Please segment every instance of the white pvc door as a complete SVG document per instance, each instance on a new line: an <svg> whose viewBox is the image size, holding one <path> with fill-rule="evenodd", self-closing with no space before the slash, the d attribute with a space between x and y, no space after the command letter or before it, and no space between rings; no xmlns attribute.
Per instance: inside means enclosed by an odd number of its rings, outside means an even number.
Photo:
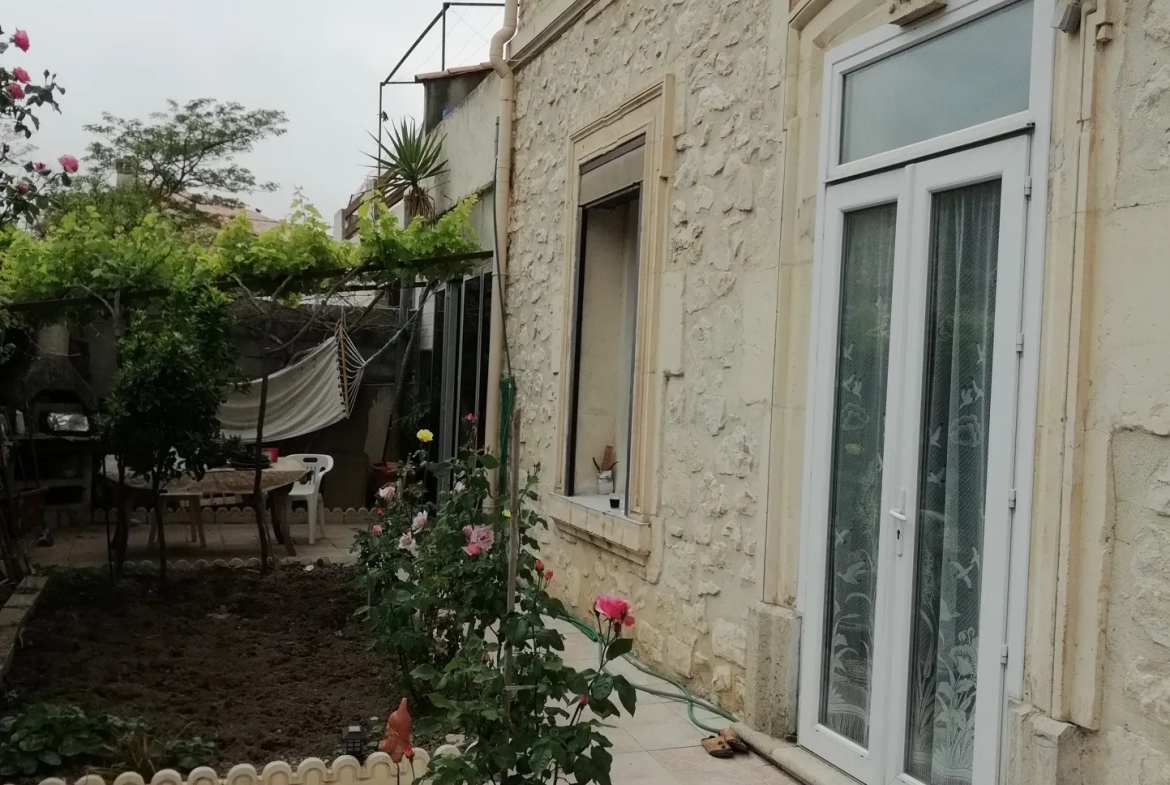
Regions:
<svg viewBox="0 0 1170 785"><path fill-rule="evenodd" d="M827 189L819 262L807 515L823 537L807 567L811 576L805 604L800 705L800 742L863 782L965 785L995 782L1001 715L1008 570L1023 257L1025 142L1020 139L980 147Z"/></svg>

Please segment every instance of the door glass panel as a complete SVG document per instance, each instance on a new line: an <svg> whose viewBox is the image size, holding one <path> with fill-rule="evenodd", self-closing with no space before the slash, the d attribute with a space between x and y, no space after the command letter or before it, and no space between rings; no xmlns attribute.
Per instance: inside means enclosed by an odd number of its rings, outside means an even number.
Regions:
<svg viewBox="0 0 1170 785"><path fill-rule="evenodd" d="M972 772L986 479L1001 187L999 180L933 194L932 198L929 295L927 310L921 449L919 463L916 565L906 764L908 773L929 785L970 785Z"/></svg>
<svg viewBox="0 0 1170 785"><path fill-rule="evenodd" d="M844 75L843 115L840 164L856 160L1026 110L1029 100L1032 16L1032 2L1023 1Z"/></svg>
<svg viewBox="0 0 1170 785"><path fill-rule="evenodd" d="M881 516L882 467L897 204L887 204L845 214L842 243L842 269L830 496L826 618L820 723L862 746L868 746L873 668L874 610L876 597L878 538Z"/></svg>

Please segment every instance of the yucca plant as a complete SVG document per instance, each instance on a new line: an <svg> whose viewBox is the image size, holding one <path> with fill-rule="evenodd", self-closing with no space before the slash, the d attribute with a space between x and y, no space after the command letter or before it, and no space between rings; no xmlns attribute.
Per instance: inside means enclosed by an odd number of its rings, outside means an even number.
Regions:
<svg viewBox="0 0 1170 785"><path fill-rule="evenodd" d="M426 181L447 172L447 162L442 155L443 138L428 133L412 119L405 118L386 129L388 142L378 140L379 152L371 156L379 173L373 188L390 205L400 196L404 201L408 220L420 215L429 220L434 214L434 201L426 187Z"/></svg>

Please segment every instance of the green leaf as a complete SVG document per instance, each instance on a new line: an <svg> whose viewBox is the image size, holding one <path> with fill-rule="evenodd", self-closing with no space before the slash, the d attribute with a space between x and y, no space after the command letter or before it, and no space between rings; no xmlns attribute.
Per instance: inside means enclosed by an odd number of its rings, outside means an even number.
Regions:
<svg viewBox="0 0 1170 785"><path fill-rule="evenodd" d="M614 678L611 674L605 673L601 673L593 682L590 688L589 696L592 701L604 701L608 699L614 688Z"/></svg>
<svg viewBox="0 0 1170 785"><path fill-rule="evenodd" d="M411 671L410 675L415 679L421 681L429 681L435 677L436 673L435 669L431 664L427 663L417 667Z"/></svg>
<svg viewBox="0 0 1170 785"><path fill-rule="evenodd" d="M614 681L615 686L620 702L629 714L634 715L636 707L636 689L625 677L617 676Z"/></svg>
<svg viewBox="0 0 1170 785"><path fill-rule="evenodd" d="M451 701L446 697L439 693L431 693L428 697L432 705L437 708L443 709L450 708L452 705Z"/></svg>
<svg viewBox="0 0 1170 785"><path fill-rule="evenodd" d="M65 737L57 748L58 753L65 757L74 757L88 750L90 746L81 735L74 735Z"/></svg>
<svg viewBox="0 0 1170 785"><path fill-rule="evenodd" d="M545 771L551 763L553 755L553 751L550 745L546 743L535 747L529 758L529 765L534 773L539 773Z"/></svg>
<svg viewBox="0 0 1170 785"><path fill-rule="evenodd" d="M52 767L60 766L62 761L61 756L56 752L52 750L46 750L39 753L39 760L45 764Z"/></svg>
<svg viewBox="0 0 1170 785"><path fill-rule="evenodd" d="M483 467L489 471L493 471L499 467L499 460L493 454L485 452L479 455L479 459Z"/></svg>
<svg viewBox="0 0 1170 785"><path fill-rule="evenodd" d="M633 647L633 638L619 638L611 642L606 652L607 661L616 659L630 653Z"/></svg>

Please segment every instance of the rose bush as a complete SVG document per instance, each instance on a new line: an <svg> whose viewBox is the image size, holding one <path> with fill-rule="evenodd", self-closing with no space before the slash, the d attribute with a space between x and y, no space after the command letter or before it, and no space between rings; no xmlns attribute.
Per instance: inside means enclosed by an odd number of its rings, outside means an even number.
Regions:
<svg viewBox="0 0 1170 785"><path fill-rule="evenodd" d="M15 160L12 146L4 142L0 147L0 227L24 221L35 221L49 205L49 190L56 183L70 184L69 174L78 170L78 160L72 156L61 156L62 171L54 172L31 161ZM11 69L0 66L0 123L27 139L41 126L36 110L47 106L59 112L56 96L65 94L64 88L57 85L55 76L46 69L43 84L33 84L27 69L18 66ZM5 41L0 28L0 55L14 47L26 53L30 45L28 33L19 29Z"/></svg>
<svg viewBox="0 0 1170 785"><path fill-rule="evenodd" d="M606 672L606 663L629 652L633 641L622 632L634 622L628 601L612 596L599 597L594 608L601 639L599 668L579 671L564 665L564 637L546 621L567 615L563 604L547 592L554 575L536 555L535 530L548 525L529 505L536 497L534 476L523 487L516 520L520 544L514 610L508 611L508 538L512 515L506 504L490 509L487 473L498 465L491 455L474 451L454 461L430 463L423 448L401 467L397 482L378 491L383 518L355 542L368 603L357 612L368 619L375 646L392 658L403 689L421 711L415 728L420 732L457 731L470 741L462 756L434 761L434 785L477 783L557 783L572 775L577 783L608 783L612 756L601 723L618 713L617 701L632 714L636 700L635 688L623 677ZM451 484L434 502L426 500L425 480L430 475ZM419 432L419 441L425 445L431 434Z"/></svg>
<svg viewBox="0 0 1170 785"><path fill-rule="evenodd" d="M483 636L505 613L507 565L502 549L492 547L498 530L506 523L501 513L484 509L489 490L487 472L496 462L489 455L472 453L460 459L442 462L427 462L425 449L418 450L400 468L398 481L378 491L382 520L354 542L362 569L359 580L369 600L357 613L368 619L375 646L389 656L402 674L424 663L442 668L455 657L470 635ZM428 475L454 478L453 490L441 493L436 501L428 501L425 480ZM409 677L400 687L409 693L415 705L426 706L425 692ZM430 442L430 432L419 432L421 445Z"/></svg>

